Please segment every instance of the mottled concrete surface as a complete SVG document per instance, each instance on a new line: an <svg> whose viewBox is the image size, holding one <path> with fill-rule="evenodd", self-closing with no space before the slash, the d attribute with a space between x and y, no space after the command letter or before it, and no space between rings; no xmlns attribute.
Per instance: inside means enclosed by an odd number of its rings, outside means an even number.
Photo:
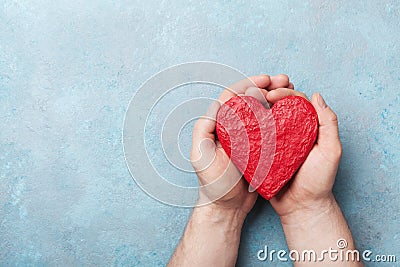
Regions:
<svg viewBox="0 0 400 267"><path fill-rule="evenodd" d="M396 254L400 261L399 209L400 139L399 129L400 117L400 1L223 1L204 3L197 1L51 1L0 0L0 246L0 265L39 266L69 265L116 266L162 266L167 262L183 231L191 209L169 207L157 202L141 191L131 178L124 161L121 138L124 113L135 90L150 76L166 67L187 61L206 60L228 64L248 74L269 73L289 73L297 88L309 94L319 90L339 116L344 153L334 190L360 249L370 249L377 254ZM277 249L286 247L279 220L268 203L260 200L244 226L238 266L266 265L257 261L256 252L265 245ZM273 262L274 266L291 266L287 263ZM183 138L183 146L188 147L189 138Z"/></svg>

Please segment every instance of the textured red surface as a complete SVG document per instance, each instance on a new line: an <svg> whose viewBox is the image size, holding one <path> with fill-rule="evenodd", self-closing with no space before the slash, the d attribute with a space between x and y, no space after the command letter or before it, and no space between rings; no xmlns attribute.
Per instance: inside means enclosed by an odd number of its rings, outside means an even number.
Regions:
<svg viewBox="0 0 400 267"><path fill-rule="evenodd" d="M245 178L253 187L257 188L257 192L266 199L271 199L291 178L305 160L314 145L318 131L318 118L315 110L311 103L302 97L292 96L286 97L274 104L271 109L267 109L255 98L247 96L237 96L224 103L218 112L216 132L222 146L233 162L243 174Z"/></svg>

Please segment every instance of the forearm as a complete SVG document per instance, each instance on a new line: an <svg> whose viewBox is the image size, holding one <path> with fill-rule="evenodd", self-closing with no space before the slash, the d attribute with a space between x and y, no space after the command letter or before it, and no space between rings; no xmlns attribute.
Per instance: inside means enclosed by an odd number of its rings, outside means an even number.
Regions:
<svg viewBox="0 0 400 267"><path fill-rule="evenodd" d="M236 262L240 238L241 230L244 219L244 215L237 211L217 208L211 204L207 206L195 208L189 221L182 239L170 261L169 266L234 266Z"/></svg>
<svg viewBox="0 0 400 267"><path fill-rule="evenodd" d="M363 266L361 262L357 261L353 261L352 255L350 252L355 250L354 242L350 231L346 221L333 195L327 199L325 204L315 210L303 211L303 214L295 214L285 218L281 218L282 223L289 249L298 251L300 256L300 260L294 262L295 266L320 266L323 261L323 265L344 266ZM314 260L312 255L310 261L308 256L302 259L304 251L309 251L311 250L316 252L316 260Z"/></svg>

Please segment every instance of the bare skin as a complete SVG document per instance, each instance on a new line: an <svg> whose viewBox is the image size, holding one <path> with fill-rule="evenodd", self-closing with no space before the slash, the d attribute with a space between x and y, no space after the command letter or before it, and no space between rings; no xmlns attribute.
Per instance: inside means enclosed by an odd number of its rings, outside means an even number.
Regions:
<svg viewBox="0 0 400 267"><path fill-rule="evenodd" d="M248 183L243 179L235 179L241 174L231 162L214 135L216 125L215 118L220 104L239 94L251 95L263 102L268 101L271 105L288 95L296 95L308 98L302 93L294 90L294 86L286 75L271 76L265 75L258 75L239 82L231 86L221 94L217 102L212 105L205 116L196 122L193 132L191 158L192 164L197 173L200 185L207 185L219 179L224 182L205 190L200 190L199 203L204 206L194 208L192 215L188 223L181 241L172 257L168 266L234 266L236 262L242 225L247 215L254 205L257 198L257 192L248 192ZM337 248L337 240L343 238L349 243L345 250L355 249L353 239L344 217L332 193L332 189L341 155L341 147L336 116L318 93L313 95L311 102L317 111L319 119L319 134L317 142L306 160L288 186L270 201L274 209L280 217L288 245L290 250L315 250L318 254L329 247ZM294 262L295 266L327 265L346 266L362 266L361 262L351 262L332 261L326 256L324 262ZM228 191L230 191L214 202L215 196ZM203 204L213 201L207 205Z"/></svg>

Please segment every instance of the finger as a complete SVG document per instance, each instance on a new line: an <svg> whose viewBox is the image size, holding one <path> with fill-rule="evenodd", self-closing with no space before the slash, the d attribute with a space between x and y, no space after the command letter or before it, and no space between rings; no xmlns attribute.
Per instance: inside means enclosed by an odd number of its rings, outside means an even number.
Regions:
<svg viewBox="0 0 400 267"><path fill-rule="evenodd" d="M285 97L290 96L299 96L304 98L308 100L308 98L304 93L290 89L286 88L279 88L268 92L267 96L267 100L271 103L273 104Z"/></svg>
<svg viewBox="0 0 400 267"><path fill-rule="evenodd" d="M196 172L200 172L208 168L213 162L216 156L216 145L214 141L210 139L206 138L208 139L202 139L198 145L193 147L191 153L191 162L196 171Z"/></svg>
<svg viewBox="0 0 400 267"><path fill-rule="evenodd" d="M290 82L289 83L289 78L287 75L283 74L278 74L280 75L272 76L270 78L271 81L268 87L265 88L268 90L273 90L279 88L286 88L288 87Z"/></svg>
<svg viewBox="0 0 400 267"><path fill-rule="evenodd" d="M244 94L246 90L250 87L266 88L271 84L270 76L268 75L262 74L264 75L253 76L246 79L240 81L226 88L222 93L218 99L221 103L225 102L238 94Z"/></svg>
<svg viewBox="0 0 400 267"><path fill-rule="evenodd" d="M205 115L199 118L196 122L193 129L192 140L192 146L190 158L193 165L198 172L206 168L211 164L214 159L215 155L215 148L216 148L214 131L216 126L216 115L219 109L220 105L218 101L214 101L210 106Z"/></svg>
<svg viewBox="0 0 400 267"><path fill-rule="evenodd" d="M245 95L246 96L251 96L255 98L261 102L261 104L262 104L268 108L269 108L269 105L267 100L266 99L267 94L268 92L266 90L255 87L250 87L246 90Z"/></svg>
<svg viewBox="0 0 400 267"><path fill-rule="evenodd" d="M291 82L289 82L289 84L288 88L290 89L294 89L294 84Z"/></svg>
<svg viewBox="0 0 400 267"><path fill-rule="evenodd" d="M336 115L326 103L322 97L319 93L315 93L312 97L312 103L316 110L318 115L319 125L319 130L317 142L319 148L327 155L333 160L337 160L341 155L341 146L338 129L338 120Z"/></svg>
<svg viewBox="0 0 400 267"><path fill-rule="evenodd" d="M220 103L218 101L214 101L210 106L205 115L204 115L198 119L194 126L193 131L193 136L192 136L194 144L198 145L201 141L202 140L207 138L215 141L215 137L214 133L216 125L216 116L218 111L220 107Z"/></svg>

